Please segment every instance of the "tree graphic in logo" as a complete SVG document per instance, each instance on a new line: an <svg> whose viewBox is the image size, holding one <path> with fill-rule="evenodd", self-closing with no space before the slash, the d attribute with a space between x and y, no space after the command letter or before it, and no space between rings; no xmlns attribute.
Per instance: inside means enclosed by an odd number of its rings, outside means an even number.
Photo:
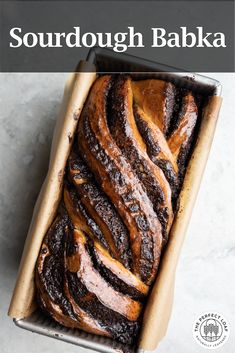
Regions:
<svg viewBox="0 0 235 353"><path fill-rule="evenodd" d="M201 332L201 337L208 342L212 342L216 341L221 337L222 333L222 327L219 321L215 319L206 319L201 325L200 334Z"/></svg>
<svg viewBox="0 0 235 353"><path fill-rule="evenodd" d="M204 348L209 349L214 349L223 346L228 339L230 332L230 328L229 323L222 314L214 311L213 312L205 312L200 315L194 322L193 327L193 336L195 340L198 344Z"/></svg>

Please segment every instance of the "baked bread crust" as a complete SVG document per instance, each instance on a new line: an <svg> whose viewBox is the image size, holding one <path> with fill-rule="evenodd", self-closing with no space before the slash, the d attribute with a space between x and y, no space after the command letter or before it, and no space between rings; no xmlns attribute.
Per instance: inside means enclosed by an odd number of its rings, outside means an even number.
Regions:
<svg viewBox="0 0 235 353"><path fill-rule="evenodd" d="M130 345L135 342L140 326L143 308L151 285L156 277L162 252L167 242L174 216L178 196L192 146L196 125L198 121L198 108L192 92L177 92L177 88L172 84L162 80L150 80L132 81L131 77L123 75L116 76L106 75L98 78L93 85L80 118L76 137L68 161L60 209L52 225L45 236L37 262L35 273L38 301L43 310L62 325L109 337ZM181 104L175 105L177 95L181 97Z"/></svg>

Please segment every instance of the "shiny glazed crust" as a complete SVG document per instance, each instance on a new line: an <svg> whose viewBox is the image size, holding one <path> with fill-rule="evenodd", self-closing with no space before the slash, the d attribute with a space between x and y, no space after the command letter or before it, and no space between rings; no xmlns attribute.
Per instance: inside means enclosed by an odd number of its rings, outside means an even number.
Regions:
<svg viewBox="0 0 235 353"><path fill-rule="evenodd" d="M173 84L159 80L132 81L131 77L122 75L114 76L106 75L98 78L93 85L79 121L77 133L67 165L62 200L56 218L45 236L37 262L35 273L38 301L41 308L55 320L64 326L81 329L96 334L110 337L128 345L134 345L139 331L144 304L151 286L156 277L162 252L167 242L174 217L176 200L179 193L193 141L196 124L198 120L198 108L192 92L181 92L181 105L175 105L177 90Z"/></svg>

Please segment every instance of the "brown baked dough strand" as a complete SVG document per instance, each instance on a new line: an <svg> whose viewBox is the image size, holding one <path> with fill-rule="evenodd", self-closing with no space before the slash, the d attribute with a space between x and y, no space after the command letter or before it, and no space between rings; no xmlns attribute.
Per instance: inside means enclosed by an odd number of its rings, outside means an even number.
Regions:
<svg viewBox="0 0 235 353"><path fill-rule="evenodd" d="M77 193L83 205L92 219L93 219L101 231L104 239L108 246L105 247L110 249L110 253L124 264L126 268L131 269L131 256L128 231L122 221L115 208L104 193L96 184L92 175L89 176L84 162L79 155L73 153L72 157L70 157L68 165L69 167L69 175L73 183L76 187Z"/></svg>
<svg viewBox="0 0 235 353"><path fill-rule="evenodd" d="M94 267L90 256L87 250L86 245L87 241L86 238L82 232L76 229L73 232L73 239L74 253L70 256L66 256L66 269L71 272L75 272L79 279L82 283L87 289L91 295L95 295L98 300L105 306L110 309L124 316L129 320L133 321L137 320L140 314L142 308L142 304L121 293L117 291L108 284L104 279Z"/></svg>
<svg viewBox="0 0 235 353"><path fill-rule="evenodd" d="M111 336L106 330L102 328L98 322L94 320L91 316L81 309L77 308L75 313L64 287L64 273L65 269L64 262L64 245L66 240L68 229L68 224L69 220L67 215L64 211L57 216L44 239L40 253L37 262L35 277L35 281L38 291L39 301L44 310L46 310L56 321L65 326L73 328L77 328L100 335Z"/></svg>
<svg viewBox="0 0 235 353"><path fill-rule="evenodd" d="M80 319L80 323L78 327L79 328L89 333L100 335L107 337L111 337L111 334L106 329L102 327L102 323L100 323L79 306L71 294L69 288L67 277L65 276L64 286L64 290L67 297L72 306L73 310L76 315Z"/></svg>
<svg viewBox="0 0 235 353"><path fill-rule="evenodd" d="M95 243L94 246L97 253L98 258L101 263L127 285L134 288L144 295L148 295L149 287L130 271L125 268L122 264L111 257L104 248L101 247L99 243Z"/></svg>
<svg viewBox="0 0 235 353"><path fill-rule="evenodd" d="M67 315L66 316L61 308L56 302L51 299L47 292L41 290L41 285L42 284L38 283L38 288L39 300L43 309L50 314L52 318L62 325L66 327L77 329L81 329L89 333L97 334L102 336L111 337L111 334L106 330L94 319L77 305L74 305L74 301L67 289L67 283L65 283L64 292L71 305L76 316L76 321ZM37 274L36 278L36 282L40 281L39 280L39 276Z"/></svg>
<svg viewBox="0 0 235 353"><path fill-rule="evenodd" d="M148 196L151 201L161 223L165 242L166 242L173 218L171 193L171 189L169 184L161 169L151 161L148 155L145 143L137 128L133 112L133 97L130 78L119 76L112 89L110 116L110 130L117 144L128 160L132 168L144 186Z"/></svg>
<svg viewBox="0 0 235 353"><path fill-rule="evenodd" d="M112 137L107 124L106 107L107 95L109 91L111 83L111 76L101 76L94 84L79 122L78 131L78 145L81 152L89 167L92 171L101 187L115 206L129 231L133 262L133 272L148 284L152 283L156 274L160 258L162 243L161 225L157 218L150 201L140 182L134 174L130 165L125 158L116 144Z"/></svg>
<svg viewBox="0 0 235 353"><path fill-rule="evenodd" d="M111 257L109 253L94 236L93 233L87 224L87 222L83 215L81 210L74 202L72 193L66 187L64 191L64 200L66 209L74 227L82 232L84 232L90 236L94 243L93 244L94 250L100 263L107 269L110 271L120 280L126 285L133 288L141 294L145 296L148 293L149 287L144 283L130 271L123 266L121 262L118 261Z"/></svg>
<svg viewBox="0 0 235 353"><path fill-rule="evenodd" d="M176 94L174 85L168 82L162 80L150 79L145 80L135 81L131 82L133 93L134 99L137 104L150 118L160 129L166 135L168 131L173 110L175 101L175 94Z"/></svg>
<svg viewBox="0 0 235 353"><path fill-rule="evenodd" d="M173 199L176 192L178 185L178 166L172 153L169 147L165 137L160 129L142 109L138 105L134 104L134 114L136 123L139 131L146 145L148 155L151 160L155 164L162 170L167 180L170 185Z"/></svg>
<svg viewBox="0 0 235 353"><path fill-rule="evenodd" d="M64 196L63 194L65 206L72 222L74 227L81 230L87 234L93 239L97 239L102 245L112 253L110 247L105 238L102 232L99 227L89 215L79 199L76 192L75 188L72 188L65 185L64 190Z"/></svg>
<svg viewBox="0 0 235 353"><path fill-rule="evenodd" d="M194 97L192 93L188 93L183 97L182 102L182 107L179 116L176 128L171 135L168 140L168 144L171 151L175 159L178 163L179 169L183 167L185 164L191 145L193 134L197 120L198 114L198 109Z"/></svg>

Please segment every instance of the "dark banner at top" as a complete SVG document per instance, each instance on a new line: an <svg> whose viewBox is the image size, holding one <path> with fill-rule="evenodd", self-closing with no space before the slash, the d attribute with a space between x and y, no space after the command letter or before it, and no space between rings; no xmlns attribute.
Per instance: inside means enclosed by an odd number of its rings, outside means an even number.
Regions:
<svg viewBox="0 0 235 353"><path fill-rule="evenodd" d="M234 1L131 1L1 1L1 26L0 30L1 40L0 64L2 72L70 72L75 70L78 63L81 59L85 59L92 48L97 47L109 49L110 53L110 58L114 63L116 58L127 58L125 54L130 54L140 58L170 66L170 71L177 70L195 72L234 72ZM132 71L139 70L138 59L133 59L134 64L126 67ZM118 65L109 66L109 70L118 71ZM155 70L154 63L151 67Z"/></svg>

